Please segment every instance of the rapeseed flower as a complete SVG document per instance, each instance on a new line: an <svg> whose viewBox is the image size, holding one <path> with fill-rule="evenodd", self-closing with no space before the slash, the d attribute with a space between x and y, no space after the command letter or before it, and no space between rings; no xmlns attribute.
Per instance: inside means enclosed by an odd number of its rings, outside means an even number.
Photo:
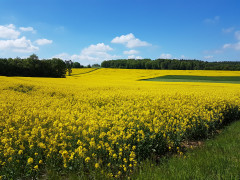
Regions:
<svg viewBox="0 0 240 180"><path fill-rule="evenodd" d="M158 151L155 147L161 147L165 150L182 153L179 148L183 139L206 136L218 127L223 121L227 110L240 111L240 85L236 84L205 83L191 82L181 83L140 81L144 76L144 79L167 75L240 76L240 72L234 71L182 71L148 70L101 69L85 74L80 73L89 71L89 69L75 69L72 76L65 79L21 77L6 77L0 76L0 130L0 166L1 164L0 177L9 172L1 169L15 168L22 164L29 164L24 172L14 172L20 176L25 172L30 172L35 169L50 165L54 162L61 164L60 169L64 170L79 166L92 170L97 169L102 171L110 177L119 177L131 173L138 164L140 160ZM23 93L20 88L34 86L34 90Z"/></svg>

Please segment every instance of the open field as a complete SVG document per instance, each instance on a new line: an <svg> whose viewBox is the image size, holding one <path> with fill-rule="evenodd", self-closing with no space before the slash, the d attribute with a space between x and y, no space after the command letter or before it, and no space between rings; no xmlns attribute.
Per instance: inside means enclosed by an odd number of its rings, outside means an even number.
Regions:
<svg viewBox="0 0 240 180"><path fill-rule="evenodd" d="M101 176L106 177L125 177L130 176L142 161L153 156L159 156L169 153L175 153L182 154L182 142L188 139L193 140L209 137L223 125L239 117L240 107L240 84L227 83L183 82L163 82L141 81L141 79L145 79L171 75L192 76L210 76L215 77L219 76L230 77L240 76L240 71L212 71L146 70L108 69L99 69L92 71L85 69L83 73L73 69L73 76L65 78L0 77L0 176L4 179L42 176L46 177L53 172L63 176L73 172L80 177L85 176L92 178Z"/></svg>

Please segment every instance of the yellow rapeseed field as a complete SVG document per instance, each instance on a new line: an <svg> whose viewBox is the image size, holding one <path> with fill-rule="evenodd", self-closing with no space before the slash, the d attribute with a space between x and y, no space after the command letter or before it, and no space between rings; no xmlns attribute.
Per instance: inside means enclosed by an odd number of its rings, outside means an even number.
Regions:
<svg viewBox="0 0 240 180"><path fill-rule="evenodd" d="M48 168L58 171L82 171L88 173L98 172L110 177L129 176L141 161L153 154L160 155L170 151L181 154L181 142L190 139L206 137L220 127L222 123L233 118L240 110L240 85L223 83L171 82L161 82L139 81L143 79L166 75L190 75L213 76L240 76L240 72L222 71L147 70L103 69L74 69L72 76L65 78L8 77L0 76L0 179L35 177Z"/></svg>

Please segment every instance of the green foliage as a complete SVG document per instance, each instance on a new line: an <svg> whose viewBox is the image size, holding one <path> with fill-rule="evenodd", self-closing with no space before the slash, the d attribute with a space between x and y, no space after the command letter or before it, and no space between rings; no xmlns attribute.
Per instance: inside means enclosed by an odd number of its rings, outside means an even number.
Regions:
<svg viewBox="0 0 240 180"><path fill-rule="evenodd" d="M93 64L92 66L93 68L97 68L102 67L98 64Z"/></svg>
<svg viewBox="0 0 240 180"><path fill-rule="evenodd" d="M78 62L74 62L72 68L82 68L85 67Z"/></svg>
<svg viewBox="0 0 240 180"><path fill-rule="evenodd" d="M37 56L37 55L34 54L29 57L25 59L18 58L18 57L14 59L11 58L7 59L1 59L0 57L0 75L7 76L18 76L39 77L65 77L66 71L66 64L60 59L56 58L44 60L39 60Z"/></svg>
<svg viewBox="0 0 240 180"><path fill-rule="evenodd" d="M103 61L101 65L101 67L108 68L114 68L135 69L161 69L182 70L240 70L240 62L225 61L223 62L208 62L197 60L190 60L162 59L158 59L154 60L148 59L136 59L138 60L132 59L121 59L117 60L113 60Z"/></svg>
<svg viewBox="0 0 240 180"><path fill-rule="evenodd" d="M34 88L34 86L30 86L19 84L21 85L12 86L14 87L9 87L8 89L19 92L26 93L27 93L33 90Z"/></svg>
<svg viewBox="0 0 240 180"><path fill-rule="evenodd" d="M67 70L69 76L71 76L73 64L74 63L70 60L66 61L65 62Z"/></svg>

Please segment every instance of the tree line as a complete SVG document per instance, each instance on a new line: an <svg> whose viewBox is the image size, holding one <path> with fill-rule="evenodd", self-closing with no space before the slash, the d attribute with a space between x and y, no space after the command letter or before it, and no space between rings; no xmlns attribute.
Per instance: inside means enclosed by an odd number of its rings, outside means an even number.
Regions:
<svg viewBox="0 0 240 180"><path fill-rule="evenodd" d="M7 76L17 76L38 77L65 77L66 73L66 65L64 61L60 59L56 58L49 59L39 60L37 55L34 54L25 59L18 58L18 57L13 59L11 58L5 59L7 58L0 58L0 75Z"/></svg>
<svg viewBox="0 0 240 180"><path fill-rule="evenodd" d="M72 68L84 68L85 66L82 65L78 62L72 62L71 60L67 61L64 61L58 58L47 59L39 60L38 56L36 54L32 54L27 58L23 59L18 57L13 59L14 58L0 58L0 75L5 76L17 76L38 77L53 77L62 78L66 77L66 73L67 71L69 76L70 74L71 76ZM91 65L88 65L85 67L91 68Z"/></svg>
<svg viewBox="0 0 240 180"><path fill-rule="evenodd" d="M120 59L118 60L106 60L101 63L101 67L108 68L113 68L134 69L157 69L184 70L240 70L240 61L230 61L214 62L210 62L198 60L188 60L180 59L182 60L172 59L158 59L154 60L148 59L136 59L138 60L132 59Z"/></svg>
<svg viewBox="0 0 240 180"><path fill-rule="evenodd" d="M34 54L25 59L17 58L0 58L0 75L7 76L18 76L41 77L65 77L67 72L71 75L71 68L83 68L85 67L78 62L64 61L58 58L47 59L39 60L37 55ZM148 59L121 59L117 60L106 60L102 62L101 67L108 68L113 68L136 69L157 69L188 70L240 70L240 61L230 61L214 62L210 62L198 60L188 60L180 59L182 60L170 59L158 59L154 60ZM97 69L101 65L97 64L93 64L91 67L91 65L85 66L89 68L93 67Z"/></svg>

